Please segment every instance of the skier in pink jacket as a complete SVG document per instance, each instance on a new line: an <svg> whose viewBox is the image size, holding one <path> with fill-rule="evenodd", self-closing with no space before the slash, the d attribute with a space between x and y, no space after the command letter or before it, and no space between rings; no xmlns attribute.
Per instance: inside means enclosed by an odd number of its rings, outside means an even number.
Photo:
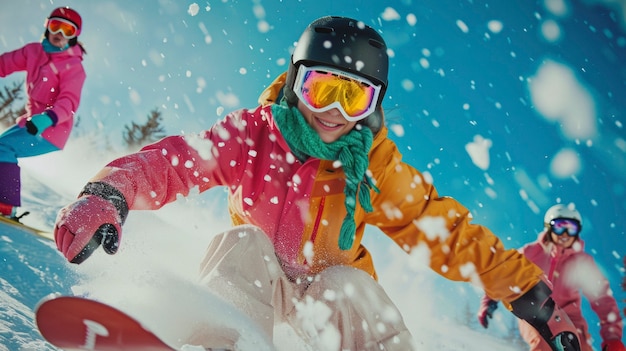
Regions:
<svg viewBox="0 0 626 351"><path fill-rule="evenodd" d="M60 210L54 232L57 247L71 263L81 264L100 246L111 255L119 249L123 224L130 210L156 210L197 188L201 192L220 185L228 189L230 213L234 228L213 237L201 266L201 281L212 292L230 302L255 321L271 341L275 323L287 322L316 350L413 350L417 349L399 311L376 280L373 258L361 242L367 225L377 227L407 252L420 248L429 248L430 268L450 280L482 282L483 288L509 305L512 312L536 326L556 350L580 351L573 324L551 300L549 287L542 281L542 271L514 249L505 249L501 241L485 227L471 223L471 213L451 197L439 196L430 179L405 162L394 142L388 138L381 105L388 85L388 48L377 30L351 18L329 16L316 20L304 30L293 53L287 72L278 77L262 94L257 108L236 110L199 135L169 136L130 155L113 160L88 182L76 201ZM184 339L189 344L215 348L236 349L237 333L200 326ZM302 313L312 304L317 314ZM476 269L471 275L466 270L470 263Z"/></svg>
<svg viewBox="0 0 626 351"><path fill-rule="evenodd" d="M582 217L572 204L568 205L558 204L548 209L544 217L544 229L539 235L537 240L522 247L519 251L527 257L544 271L552 285L554 301L565 311L576 327L583 351L592 351L591 341L587 324L581 312L581 292L589 302L593 311L597 314L600 320L600 333L602 340L602 351L626 351L622 340L623 324L617 304L609 285L608 281L597 266L592 256L584 252L584 243L580 236L582 228ZM529 345L531 351L550 351L550 347L532 327L521 319L519 325L520 334ZM488 322L497 306L497 302L486 295L482 298L478 314L479 322L487 329Z"/></svg>
<svg viewBox="0 0 626 351"><path fill-rule="evenodd" d="M0 215L19 220L16 211L21 204L21 180L18 158L40 155L63 149L71 133L74 122L74 115L79 105L82 88L86 77L82 62L85 51L78 39L82 26L81 16L74 10L68 7L60 7L53 10L46 21L44 36L40 43L30 43L19 49L0 55L0 78L15 72L26 71L26 90L27 94L26 113L17 118L15 125L3 132L0 137Z"/></svg>

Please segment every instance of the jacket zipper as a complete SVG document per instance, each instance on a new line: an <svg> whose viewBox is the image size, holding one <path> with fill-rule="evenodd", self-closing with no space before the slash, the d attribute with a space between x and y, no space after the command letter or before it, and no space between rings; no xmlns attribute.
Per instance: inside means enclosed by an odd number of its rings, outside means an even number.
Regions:
<svg viewBox="0 0 626 351"><path fill-rule="evenodd" d="M554 269L555 270L558 259L559 254L557 248L557 254L556 252L554 256L550 255L552 256L550 263L550 268L548 274L548 278L551 282L553 278Z"/></svg>
<svg viewBox="0 0 626 351"><path fill-rule="evenodd" d="M321 198L320 203L314 224L311 237L311 242L314 243L319 230L320 223L321 221L321 217L324 209L325 201L326 197L325 196Z"/></svg>

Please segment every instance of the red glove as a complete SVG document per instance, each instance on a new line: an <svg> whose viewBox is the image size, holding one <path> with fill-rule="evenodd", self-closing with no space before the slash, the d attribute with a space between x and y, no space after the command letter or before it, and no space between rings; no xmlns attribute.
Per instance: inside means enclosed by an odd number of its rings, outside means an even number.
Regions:
<svg viewBox="0 0 626 351"><path fill-rule="evenodd" d="M113 254L117 252L121 236L121 219L118 211L113 203L97 195L84 195L74 202L60 210L54 230L54 236L57 247L70 262L78 264L87 259L101 244L106 253Z"/></svg>
<svg viewBox="0 0 626 351"><path fill-rule="evenodd" d="M493 318L493 312L497 309L498 305L498 301L490 299L487 295L484 295L481 301L480 307L477 315L479 323L485 328L489 327L488 326L488 319Z"/></svg>
<svg viewBox="0 0 626 351"><path fill-rule="evenodd" d="M624 345L620 340L614 339L612 340L608 340L603 342L602 345L602 351L626 351L626 347Z"/></svg>

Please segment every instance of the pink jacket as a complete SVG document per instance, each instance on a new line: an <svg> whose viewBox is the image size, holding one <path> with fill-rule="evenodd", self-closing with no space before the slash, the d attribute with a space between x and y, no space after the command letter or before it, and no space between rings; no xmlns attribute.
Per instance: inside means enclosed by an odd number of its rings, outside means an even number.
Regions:
<svg viewBox="0 0 626 351"><path fill-rule="evenodd" d="M170 136L145 147L139 152L114 160L91 180L110 184L123 194L131 210L159 208L196 188L201 192L216 186L225 186L229 192L229 209L234 224L252 224L261 228L269 237L286 274L292 278L318 273L328 267L336 265L350 265L361 269L376 277L372 256L361 243L366 225L376 226L407 252L428 248L431 268L450 280L482 282L490 295L507 302L513 301L536 284L544 273L515 249L506 250L499 239L483 226L472 224L469 211L452 198L439 196L429 179L404 162L395 144L387 136L386 127L377 133L369 153L369 167L380 193L370 192L373 211L369 213L357 204L354 218L357 228L353 248L343 251L338 246L339 231L346 212L344 191L345 177L342 168L332 161L313 158L300 162L294 157L273 118L270 105L254 109L234 111L201 135Z"/></svg>
<svg viewBox="0 0 626 351"><path fill-rule="evenodd" d="M526 245L520 249L523 254L543 270L553 285L552 297L555 301L568 315L576 327L587 337L589 336L587 324L582 314L581 307L581 292L590 303L593 310L598 316L600 320L600 335L604 341L614 339L621 340L623 324L618 306L610 290L609 283L596 264L592 256L583 251L584 243L580 238L571 248L561 248L551 242L544 231L539 236L537 241Z"/></svg>
<svg viewBox="0 0 626 351"><path fill-rule="evenodd" d="M53 120L53 126L45 130L42 136L60 149L64 147L72 130L74 121L74 114L79 105L83 85L86 78L86 74L82 65L83 52L79 45L74 46L64 51L46 54L41 43L30 43L19 49L0 55L0 78L18 71L26 71L26 87L28 98L26 106L26 114L17 119L17 125L24 126L28 117L47 111L51 111L50 115Z"/></svg>

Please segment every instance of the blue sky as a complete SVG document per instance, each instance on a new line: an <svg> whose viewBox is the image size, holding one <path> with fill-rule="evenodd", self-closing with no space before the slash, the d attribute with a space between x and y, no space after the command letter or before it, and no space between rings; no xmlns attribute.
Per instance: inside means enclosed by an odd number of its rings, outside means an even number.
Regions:
<svg viewBox="0 0 626 351"><path fill-rule="evenodd" d="M286 70L289 55L303 28L312 20L327 14L355 17L380 30L391 52L390 86L384 104L392 134L409 163L432 175L441 195L452 195L471 209L477 221L490 227L511 248L535 239L542 224L543 212L555 202L574 203L583 215L586 247L609 277L622 310L626 295L618 286L624 274L623 258L626 253L626 162L626 38L624 2L546 0L532 1L396 0L388 2L319 0L283 1L86 1L26 0L0 4L0 51L4 52L41 38L44 19L55 6L70 5L81 13L84 24L81 39L88 52L84 62L88 76L78 114L81 120L72 138L88 137L99 145L119 150L124 125L143 122L151 110L157 107L164 115L164 126L168 134L188 133L203 130L232 109L255 106L258 95L275 76ZM0 80L2 85L21 78L19 74Z"/></svg>

